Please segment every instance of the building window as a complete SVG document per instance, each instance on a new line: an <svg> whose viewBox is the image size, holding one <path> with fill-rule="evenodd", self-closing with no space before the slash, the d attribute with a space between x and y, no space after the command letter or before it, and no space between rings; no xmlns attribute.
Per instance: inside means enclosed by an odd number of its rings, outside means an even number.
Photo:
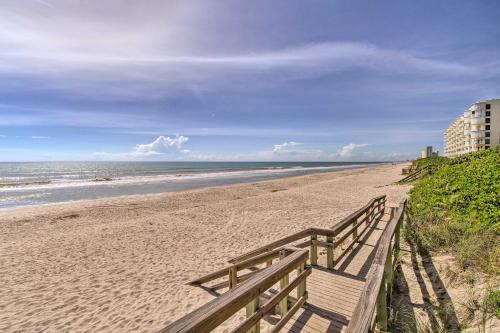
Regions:
<svg viewBox="0 0 500 333"><path fill-rule="evenodd" d="M489 145L490 143L490 139L485 139L485 144Z"/></svg>
<svg viewBox="0 0 500 333"><path fill-rule="evenodd" d="M490 130L490 125L486 125L486 130Z"/></svg>
<svg viewBox="0 0 500 333"><path fill-rule="evenodd" d="M486 118L486 123L490 123L490 118Z"/></svg>
<svg viewBox="0 0 500 333"><path fill-rule="evenodd" d="M475 115L475 111L472 111L472 115Z"/></svg>
<svg viewBox="0 0 500 333"><path fill-rule="evenodd" d="M490 137L490 132L486 132L485 135L486 137Z"/></svg>
<svg viewBox="0 0 500 333"><path fill-rule="evenodd" d="M491 109L491 104L486 104L485 108L488 110Z"/></svg>
<svg viewBox="0 0 500 333"><path fill-rule="evenodd" d="M491 112L492 111L486 111L486 116L490 116Z"/></svg>

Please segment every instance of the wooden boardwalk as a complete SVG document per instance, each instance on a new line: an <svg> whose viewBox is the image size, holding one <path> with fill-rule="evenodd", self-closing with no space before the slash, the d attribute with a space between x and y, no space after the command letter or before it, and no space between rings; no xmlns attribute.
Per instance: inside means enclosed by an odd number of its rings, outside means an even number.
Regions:
<svg viewBox="0 0 500 333"><path fill-rule="evenodd" d="M244 309L246 318L233 328L231 333L260 333L262 327L267 332L315 333L330 332L363 333L374 332L375 327L387 332L388 322L388 306L391 297L393 279L399 251L400 231L406 209L406 199L396 207L385 207L386 197L380 196L372 199L365 205L330 228L311 227L274 241L230 260L229 266L194 280L189 283L215 293L219 296L161 330L160 333L209 333Z"/></svg>
<svg viewBox="0 0 500 333"><path fill-rule="evenodd" d="M320 254L317 267L313 267L312 274L307 278L308 301L292 318L281 331L297 333L341 332L345 331L364 288L367 274L371 266L378 241L390 217L389 211L369 227L369 228L351 252L340 262L336 266L334 271L326 270L326 254Z"/></svg>

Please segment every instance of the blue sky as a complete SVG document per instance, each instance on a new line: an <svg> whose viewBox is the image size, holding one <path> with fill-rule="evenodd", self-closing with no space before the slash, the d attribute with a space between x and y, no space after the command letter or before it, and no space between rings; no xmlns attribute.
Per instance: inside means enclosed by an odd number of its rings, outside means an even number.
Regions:
<svg viewBox="0 0 500 333"><path fill-rule="evenodd" d="M398 160L416 157L421 148L430 144L442 151L443 132L449 123L475 100L500 97L500 1L290 1L107 1L3 0L0 9L0 160L340 160Z"/></svg>

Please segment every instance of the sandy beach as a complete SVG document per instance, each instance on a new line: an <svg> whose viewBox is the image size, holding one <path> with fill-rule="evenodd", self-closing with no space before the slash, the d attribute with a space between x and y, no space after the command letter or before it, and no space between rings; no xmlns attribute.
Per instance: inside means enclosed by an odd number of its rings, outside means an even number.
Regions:
<svg viewBox="0 0 500 333"><path fill-rule="evenodd" d="M188 281L226 265L226 260L274 239L311 226L329 227L376 195L387 194L388 205L394 206L405 196L408 186L391 185L401 178L401 165L381 165L367 168L286 178L276 180L148 196L135 196L1 211L0 219L0 332L154 332L214 297L201 289L186 285Z"/></svg>

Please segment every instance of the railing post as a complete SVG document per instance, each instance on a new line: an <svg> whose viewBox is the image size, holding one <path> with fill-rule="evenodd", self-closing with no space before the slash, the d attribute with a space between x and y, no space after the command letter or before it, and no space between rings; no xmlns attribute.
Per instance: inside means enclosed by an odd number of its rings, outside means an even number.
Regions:
<svg viewBox="0 0 500 333"><path fill-rule="evenodd" d="M304 279L297 287L297 299L299 299L306 294L306 279ZM297 269L297 276L299 276L305 269L305 264L306 263L302 262Z"/></svg>
<svg viewBox="0 0 500 333"><path fill-rule="evenodd" d="M236 265L234 265L229 268L229 289L233 289L237 284L237 269Z"/></svg>
<svg viewBox="0 0 500 333"><path fill-rule="evenodd" d="M268 260L266 263L266 267L268 267L272 266L272 264L273 260L271 259L272 260Z"/></svg>
<svg viewBox="0 0 500 333"><path fill-rule="evenodd" d="M317 245L313 242L317 240L317 236L316 234L312 234L311 236L310 255L310 261L311 265L316 266L318 257L317 254Z"/></svg>
<svg viewBox="0 0 500 333"><path fill-rule="evenodd" d="M279 307L281 318L285 316L288 311L288 295L287 295L283 297L283 298L279 303ZM289 282L289 274L286 274L280 281L280 290L284 289L288 286ZM280 259L281 259L285 258L286 254L286 250L282 250L281 252L280 250Z"/></svg>
<svg viewBox="0 0 500 333"><path fill-rule="evenodd" d="M384 281L386 284L386 292L388 296L386 300L390 302L392 295L393 275L393 271L392 262L393 264L392 256L392 252L389 250L387 258L384 269Z"/></svg>
<svg viewBox="0 0 500 333"><path fill-rule="evenodd" d="M401 226L401 222L399 222L397 226L395 231L394 246L394 254L396 258L399 258L400 244L400 236Z"/></svg>
<svg viewBox="0 0 500 333"><path fill-rule="evenodd" d="M333 270L334 268L334 249L333 244L334 246L334 240L333 236L327 236L327 243L331 244L331 246L328 246L327 249L327 267L329 270Z"/></svg>
<svg viewBox="0 0 500 333"><path fill-rule="evenodd" d="M259 308L260 304L260 295L259 295L249 303L246 306L246 318L248 318L252 316ZM247 331L247 333L260 333L260 319L252 328Z"/></svg>
<svg viewBox="0 0 500 333"><path fill-rule="evenodd" d="M377 297L376 321L376 325L377 325L379 329L386 331L387 329L387 299L385 279L383 280L379 293Z"/></svg>
<svg viewBox="0 0 500 333"><path fill-rule="evenodd" d="M354 227L353 235L353 239L354 241L357 237L358 233L358 223L357 218L356 218L353 223L353 229Z"/></svg>

